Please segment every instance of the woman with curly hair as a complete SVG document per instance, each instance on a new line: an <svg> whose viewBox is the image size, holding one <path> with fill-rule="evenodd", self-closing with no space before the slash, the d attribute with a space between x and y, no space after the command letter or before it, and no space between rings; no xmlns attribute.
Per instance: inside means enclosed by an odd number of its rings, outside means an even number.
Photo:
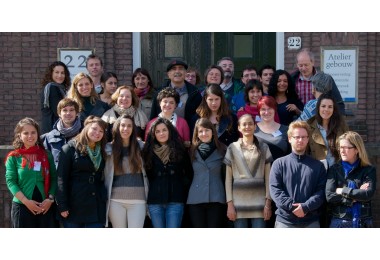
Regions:
<svg viewBox="0 0 380 260"><path fill-rule="evenodd" d="M57 108L59 101L66 97L67 91L70 86L71 82L70 75L69 71L67 67L62 61L56 61L49 65L41 82L41 87L44 89L41 93L41 106L42 116L41 133L43 134L51 131L55 122L59 119Z"/></svg>
<svg viewBox="0 0 380 260"><path fill-rule="evenodd" d="M192 174L192 167L188 153L178 133L169 120L159 117L151 126L143 151L143 158L147 175L149 180L148 207L153 227L158 228L177 228L181 226L182 219L184 211L184 205L186 201L189 187L191 182Z"/></svg>
<svg viewBox="0 0 380 260"><path fill-rule="evenodd" d="M33 118L24 118L17 123L14 132L14 136L13 145L15 149L6 155L5 164L6 171L5 177L8 188L14 197L12 203L11 215L12 227L17 228L51 228L55 227L54 216L54 197L57 186L57 179L55 166L53 158L50 152L46 151L40 138L40 131L38 123Z"/></svg>
<svg viewBox="0 0 380 260"><path fill-rule="evenodd" d="M301 113L304 107L304 105L297 95L295 88L295 84L293 80L288 72L284 70L277 70L273 75L270 81L268 95L274 97L277 103L277 110L281 124L287 126L298 117Z"/></svg>

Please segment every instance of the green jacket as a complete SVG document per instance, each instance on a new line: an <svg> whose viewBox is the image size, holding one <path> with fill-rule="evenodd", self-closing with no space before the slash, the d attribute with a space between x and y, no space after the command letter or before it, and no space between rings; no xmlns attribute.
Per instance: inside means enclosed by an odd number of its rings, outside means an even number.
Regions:
<svg viewBox="0 0 380 260"><path fill-rule="evenodd" d="M33 169L29 169L26 165L23 169L21 166L22 161L22 157L10 156L7 160L5 164L6 168L6 183L8 188L13 195L14 195L21 190L28 199L32 199L33 192L36 185L39 190L44 200L46 198L44 190L44 182L42 174L42 168L38 171L34 171ZM49 194L55 195L57 187L57 177L56 170L53 157L51 153L47 150L50 167L50 172L51 176ZM15 197L13 199L14 202L22 204L22 202Z"/></svg>

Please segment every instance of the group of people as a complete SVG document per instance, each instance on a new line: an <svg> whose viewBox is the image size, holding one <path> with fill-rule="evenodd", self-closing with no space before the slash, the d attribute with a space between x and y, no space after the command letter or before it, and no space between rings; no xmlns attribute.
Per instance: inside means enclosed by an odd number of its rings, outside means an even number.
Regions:
<svg viewBox="0 0 380 260"><path fill-rule="evenodd" d="M16 125L13 144L15 149L6 158L6 182L13 196L11 215L13 227L143 227L148 215L153 227L213 227L368 227L372 227L371 200L376 188L376 170L370 163L360 134L348 130L344 117L344 102L331 75L315 71L313 54L305 49L297 54L297 71L292 74L265 64L259 71L252 65L246 65L240 79L234 78L234 64L231 58L225 57L207 68L204 79L206 86L200 86L200 73L180 60L172 60L167 67L168 84L159 89L155 89L148 71L142 68L135 69L132 78L132 86L118 84L118 78L114 72L103 72L103 62L99 56L92 54L87 58L88 73L78 73L71 82L67 66L58 60L49 66L42 82L42 127L32 118L24 118Z"/></svg>

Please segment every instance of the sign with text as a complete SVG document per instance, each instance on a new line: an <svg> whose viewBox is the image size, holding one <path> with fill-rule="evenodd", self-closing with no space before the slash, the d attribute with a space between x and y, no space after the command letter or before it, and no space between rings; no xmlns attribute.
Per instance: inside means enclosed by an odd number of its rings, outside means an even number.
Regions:
<svg viewBox="0 0 380 260"><path fill-rule="evenodd" d="M333 77L336 84L340 92L344 102L357 102L357 92L358 73L357 75L358 67L358 47L322 47L321 52L321 68L324 72L329 74Z"/></svg>
<svg viewBox="0 0 380 260"><path fill-rule="evenodd" d="M93 53L93 49L58 49L58 59L61 61L66 64L70 73L71 80L80 72L88 73L86 67L86 62L87 56Z"/></svg>

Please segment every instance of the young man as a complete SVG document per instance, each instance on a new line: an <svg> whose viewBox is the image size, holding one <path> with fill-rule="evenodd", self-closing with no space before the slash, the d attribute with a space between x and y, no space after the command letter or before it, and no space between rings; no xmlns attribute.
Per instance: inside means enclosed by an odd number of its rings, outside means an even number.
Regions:
<svg viewBox="0 0 380 260"><path fill-rule="evenodd" d="M244 86L246 85L248 81L254 79L258 79L257 70L257 69L254 65L250 64L248 64L243 70L241 77L241 81ZM245 106L244 94L244 90L239 93L235 94L232 98L231 104L230 108L234 114L237 114L237 112L240 108Z"/></svg>
<svg viewBox="0 0 380 260"><path fill-rule="evenodd" d="M263 87L263 91L265 95L268 95L268 91L270 80L271 79L273 74L275 71L275 67L272 66L268 64L266 64L261 67L258 74L259 74L259 78L261 82Z"/></svg>
<svg viewBox="0 0 380 260"><path fill-rule="evenodd" d="M87 58L86 65L86 67L91 78L94 83L95 89L98 94L101 94L103 91L100 80L103 73L103 64L102 60L99 56L94 54L90 54Z"/></svg>
<svg viewBox="0 0 380 260"><path fill-rule="evenodd" d="M271 197L277 206L275 228L319 228L320 209L325 199L326 171L323 163L305 154L308 144L310 129L309 125L303 121L296 121L289 124L288 135L288 140L292 148L292 153L286 156L278 158L273 162L270 173L269 184Z"/></svg>
<svg viewBox="0 0 380 260"><path fill-rule="evenodd" d="M58 103L57 110L59 116L59 120L53 125L53 130L41 136L41 138L46 149L52 152L56 168L58 168L59 155L62 149L62 146L67 143L70 139L74 137L81 131L82 127L81 121L78 116L79 112L79 106L77 102L69 98L64 98Z"/></svg>

